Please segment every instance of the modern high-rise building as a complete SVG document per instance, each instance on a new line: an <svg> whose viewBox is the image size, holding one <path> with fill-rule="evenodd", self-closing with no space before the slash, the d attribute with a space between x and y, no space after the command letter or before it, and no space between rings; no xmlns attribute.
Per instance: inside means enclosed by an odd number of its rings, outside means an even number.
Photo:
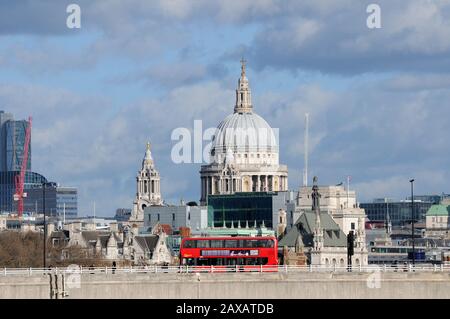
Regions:
<svg viewBox="0 0 450 319"><path fill-rule="evenodd" d="M63 219L64 217L68 219L77 217L77 188L71 187L64 187L60 186L55 183L51 183L45 187L45 211L47 216L58 217ZM43 202L44 194L42 184L28 189L24 189L27 194L24 203L24 208L25 212L36 213L44 213L44 200Z"/></svg>
<svg viewBox="0 0 450 319"><path fill-rule="evenodd" d="M0 171L5 171L6 169L6 134L5 123L9 121L13 121L13 115L10 113L6 113L2 110L0 110Z"/></svg>
<svg viewBox="0 0 450 319"><path fill-rule="evenodd" d="M29 124L26 120L15 121L13 114L0 110L0 211L5 212L15 212L17 208L17 203L13 199L16 189L15 177L20 173L24 152L26 131ZM31 145L30 145L24 183L24 188L30 188L38 186L47 181L45 177L37 173L31 172Z"/></svg>
<svg viewBox="0 0 450 319"><path fill-rule="evenodd" d="M16 189L15 180L16 175L20 172L16 171L0 171L0 212L15 212L17 208L17 203L12 199ZM47 179L40 174L30 171L25 172L25 181L24 185L25 193L29 189L41 187L43 183L47 183ZM24 211L27 212L27 210Z"/></svg>
<svg viewBox="0 0 450 319"><path fill-rule="evenodd" d="M16 189L16 183L15 179L21 170L25 146L26 133L29 123L27 120L14 120L13 114L4 111L0 111L0 212L15 213L17 210L17 203L13 199ZM72 187L62 187L55 183L51 183L51 185L46 187L45 202L45 211L48 216L57 216L71 218L77 217L77 189ZM24 191L26 194L24 201L24 213L40 213L44 212L43 185L49 181L42 175L31 171L31 141L30 143L24 183Z"/></svg>
<svg viewBox="0 0 450 319"><path fill-rule="evenodd" d="M0 111L0 171L20 171L24 154L26 130L27 130L29 123L25 120L14 120L13 115L9 113L5 113L4 111ZM27 165L27 170L31 170L31 144L30 142Z"/></svg>

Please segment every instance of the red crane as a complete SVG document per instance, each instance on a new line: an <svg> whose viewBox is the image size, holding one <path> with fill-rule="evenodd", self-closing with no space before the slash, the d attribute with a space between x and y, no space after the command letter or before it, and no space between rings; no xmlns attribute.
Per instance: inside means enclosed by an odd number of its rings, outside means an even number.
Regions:
<svg viewBox="0 0 450 319"><path fill-rule="evenodd" d="M18 202L17 209L18 217L21 218L23 213L24 207L24 199L27 195L24 191L25 175L27 168L28 159L29 153L29 149L31 137L31 133L32 119L33 118L29 117L28 122L28 127L26 128L25 141L22 161L20 173L15 176L15 180L16 192L14 195L14 200Z"/></svg>

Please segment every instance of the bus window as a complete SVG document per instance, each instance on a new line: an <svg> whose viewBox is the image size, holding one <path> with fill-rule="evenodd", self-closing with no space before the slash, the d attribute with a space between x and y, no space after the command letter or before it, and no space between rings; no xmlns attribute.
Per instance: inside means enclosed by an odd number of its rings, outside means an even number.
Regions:
<svg viewBox="0 0 450 319"><path fill-rule="evenodd" d="M196 265L195 264L195 259L193 258L185 258L187 259L183 259L183 265L192 266Z"/></svg>
<svg viewBox="0 0 450 319"><path fill-rule="evenodd" d="M267 240L266 244L268 245L265 247L272 248L274 247L274 241L272 240Z"/></svg>
<svg viewBox="0 0 450 319"><path fill-rule="evenodd" d="M244 247L247 248L256 248L258 245L258 241L256 240L245 240L244 243Z"/></svg>
<svg viewBox="0 0 450 319"><path fill-rule="evenodd" d="M238 244L237 240L225 240L225 248L235 248L239 247L236 245Z"/></svg>
<svg viewBox="0 0 450 319"><path fill-rule="evenodd" d="M246 258L245 261L246 265L258 265L258 259L256 258Z"/></svg>
<svg viewBox="0 0 450 319"><path fill-rule="evenodd" d="M224 258L212 258L213 265L217 265L220 266L224 264L223 259Z"/></svg>
<svg viewBox="0 0 450 319"><path fill-rule="evenodd" d="M182 247L187 248L195 248L196 244L195 246L195 241L193 240L187 240L184 242L184 246Z"/></svg>
<svg viewBox="0 0 450 319"><path fill-rule="evenodd" d="M267 257L263 257L261 258L257 258L259 259L258 262L260 265L266 265L268 263L268 259Z"/></svg>
<svg viewBox="0 0 450 319"><path fill-rule="evenodd" d="M211 240L211 248L223 248L223 241L221 240Z"/></svg>
<svg viewBox="0 0 450 319"><path fill-rule="evenodd" d="M197 243L197 248L209 248L210 241L208 240L198 240Z"/></svg>
<svg viewBox="0 0 450 319"><path fill-rule="evenodd" d="M227 265L234 266L236 265L236 258L230 258L226 259L226 261Z"/></svg>
<svg viewBox="0 0 450 319"><path fill-rule="evenodd" d="M204 259L200 258L198 259L197 260L197 265L200 266L208 266L208 259Z"/></svg>
<svg viewBox="0 0 450 319"><path fill-rule="evenodd" d="M263 248L267 247L267 241L265 240L258 240L258 246L256 247L260 247Z"/></svg>

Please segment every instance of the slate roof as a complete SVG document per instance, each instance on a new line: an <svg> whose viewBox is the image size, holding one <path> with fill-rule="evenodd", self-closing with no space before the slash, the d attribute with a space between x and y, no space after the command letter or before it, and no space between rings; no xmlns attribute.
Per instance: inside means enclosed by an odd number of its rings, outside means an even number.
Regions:
<svg viewBox="0 0 450 319"><path fill-rule="evenodd" d="M82 236L86 242L96 245L98 240L100 240L100 243L102 248L106 248L109 240L111 236L111 232L107 231L82 231ZM113 232L114 237L118 244L122 243L122 238L121 238L114 233ZM123 247L123 242L122 245Z"/></svg>
<svg viewBox="0 0 450 319"><path fill-rule="evenodd" d="M97 241L99 234L99 232L97 231L82 231L82 237L87 241Z"/></svg>
<svg viewBox="0 0 450 319"><path fill-rule="evenodd" d="M135 236L134 240L135 240L138 245L145 251L153 251L156 247L159 237L158 235L151 235L147 236Z"/></svg>
<svg viewBox="0 0 450 319"><path fill-rule="evenodd" d="M65 230L62 230L58 231L53 231L50 236L51 239L56 238L64 240L68 240L69 238L69 231Z"/></svg>
<svg viewBox="0 0 450 319"><path fill-rule="evenodd" d="M287 246L292 247L296 246L297 237L301 240L301 244L305 247L313 247L314 228L316 221L316 216L314 211L305 211L300 216L294 226L279 242L279 247ZM347 247L347 237L337 224L327 212L321 212L320 215L321 226L324 231L324 247Z"/></svg>

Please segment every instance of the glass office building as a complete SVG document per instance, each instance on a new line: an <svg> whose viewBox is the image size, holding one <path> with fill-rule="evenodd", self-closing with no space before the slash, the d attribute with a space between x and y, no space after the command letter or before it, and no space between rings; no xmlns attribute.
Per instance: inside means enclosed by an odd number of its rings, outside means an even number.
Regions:
<svg viewBox="0 0 450 319"><path fill-rule="evenodd" d="M77 189L72 187L59 187L56 183L52 183L45 188L45 211L47 216L49 216L69 219L77 217ZM44 210L44 200L43 202L44 194L41 184L32 188L24 190L27 192L27 196L24 202L24 210L27 212L31 212L42 213Z"/></svg>
<svg viewBox="0 0 450 319"><path fill-rule="evenodd" d="M239 222L241 227L246 227L247 222L250 228L255 226L255 221L258 228L263 224L268 228L275 228L277 225L277 217L279 209L288 210L288 205L292 200L290 192L239 192L229 195L210 195L207 197L208 217L208 227L223 227L224 223L227 228L238 227Z"/></svg>
<svg viewBox="0 0 450 319"><path fill-rule="evenodd" d="M27 130L29 123L24 120L18 121L14 121L10 120L4 124L6 143L5 155L6 157L5 162L6 166L4 170L7 171L20 171L22 164L24 154L26 130ZM27 166L26 170L31 170L31 142L30 142L28 154Z"/></svg>
<svg viewBox="0 0 450 319"><path fill-rule="evenodd" d="M16 212L17 208L16 202L14 202L13 197L16 189L15 180L15 176L19 174L19 171L8 171L4 172L0 172L0 212ZM42 183L46 183L47 179L43 176L37 173L28 171L25 174L25 180L24 187L25 193L29 189L41 187Z"/></svg>
<svg viewBox="0 0 450 319"><path fill-rule="evenodd" d="M372 203L361 203L359 207L365 209L366 214L369 220L375 222L385 222L388 211L389 215L391 221L393 225L403 225L411 223L411 201L406 200L406 201L391 202L387 201L383 202L381 201L375 201ZM426 213L433 204L432 202L417 201L415 198L414 205L414 221L424 221Z"/></svg>
<svg viewBox="0 0 450 319"><path fill-rule="evenodd" d="M26 131L29 125L28 121L22 120L16 121L11 113L7 113L3 111L0 111L0 171L20 171L24 153ZM31 170L31 141L30 141L27 165L27 170Z"/></svg>

